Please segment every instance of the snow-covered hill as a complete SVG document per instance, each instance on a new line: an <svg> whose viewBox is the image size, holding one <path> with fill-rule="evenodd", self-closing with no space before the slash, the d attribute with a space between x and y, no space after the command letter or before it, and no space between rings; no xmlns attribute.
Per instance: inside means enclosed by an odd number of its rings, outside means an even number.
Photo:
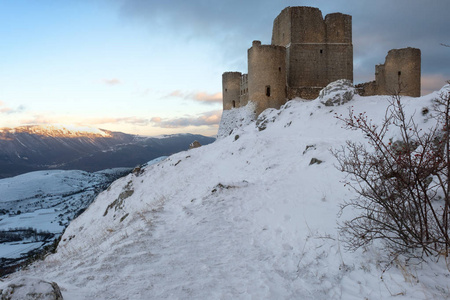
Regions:
<svg viewBox="0 0 450 300"><path fill-rule="evenodd" d="M243 121L239 126L212 144L173 155L161 162L118 180L99 196L87 210L68 227L55 254L14 275L2 284L7 285L10 279L26 276L57 282L65 299L391 299L444 299L450 297L449 269L444 258L437 263L427 260L421 264L409 264L399 257L390 268L385 269L386 255L377 244L354 253L345 251L337 230L337 222L351 216L352 212L346 212L339 218L339 204L355 195L341 183L345 175L337 170L330 149L340 147L347 139L364 141L362 133L343 129L341 122L334 117L335 113L346 115L350 106L357 112L366 112L375 121L380 121L385 113L388 97L354 97L350 102L338 101L341 106L329 106L339 90L314 101L292 100L279 110L266 110L255 122L251 122L251 109L242 108L228 113L225 117ZM431 121L419 112L425 107L430 108L435 93L421 98L404 98L405 109L410 114L414 112L418 123L424 125Z"/></svg>
<svg viewBox="0 0 450 300"><path fill-rule="evenodd" d="M51 171L38 171L0 180L0 275L11 272L10 267L16 266L59 237L72 219L83 212L100 192L107 188L111 182L129 173L131 169L110 169L94 173L74 170L70 171L55 170Z"/></svg>

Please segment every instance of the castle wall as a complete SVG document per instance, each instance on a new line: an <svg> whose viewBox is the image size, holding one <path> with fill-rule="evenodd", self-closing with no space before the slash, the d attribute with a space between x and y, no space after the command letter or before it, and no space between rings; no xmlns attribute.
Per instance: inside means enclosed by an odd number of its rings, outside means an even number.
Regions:
<svg viewBox="0 0 450 300"><path fill-rule="evenodd" d="M416 97L420 97L421 57L421 53L419 49L411 48L405 48L403 49L394 49L389 51L384 65L385 71L385 80L384 92L391 93L400 91L400 95L406 95Z"/></svg>
<svg viewBox="0 0 450 300"><path fill-rule="evenodd" d="M373 92L372 96L377 94L377 93L385 95L387 94L386 87L386 83L385 66L384 64L380 64L375 66L375 86L371 89ZM368 95L372 95L370 94L367 90Z"/></svg>
<svg viewBox="0 0 450 300"><path fill-rule="evenodd" d="M355 87L359 95L364 96L376 95L377 91L377 86L376 81L370 81L372 82L368 82L356 85Z"/></svg>
<svg viewBox="0 0 450 300"><path fill-rule="evenodd" d="M248 95L248 74L242 74L241 78L240 89L240 106L246 106L248 103L249 98Z"/></svg>
<svg viewBox="0 0 450 300"><path fill-rule="evenodd" d="M346 79L353 82L352 16L339 13L328 14L323 18L320 9L311 7L288 7L283 9L273 22L272 45L263 45L258 41L254 41L252 46L248 51L248 75L235 72L228 72L223 74L223 104L224 110L246 105L249 100L255 101L257 114L270 107L279 108L288 99L299 97L306 99L314 99L318 96L320 91L330 83L340 79ZM357 85L357 89L361 95L390 95L399 91L404 95L420 97L421 55L419 48L392 49L386 57L385 63L376 67L375 81Z"/></svg>
<svg viewBox="0 0 450 300"><path fill-rule="evenodd" d="M273 23L273 27L271 44L274 45L287 46L291 41L291 19L290 17L291 11L289 7L287 7L281 11L281 12L276 18Z"/></svg>
<svg viewBox="0 0 450 300"><path fill-rule="evenodd" d="M287 71L288 98L300 97L308 99L316 98L321 88L338 79L348 79L353 81L353 57L352 34L352 20L351 16L339 13L329 14L323 19L321 11L317 8L307 7L288 7L283 10L274 21L271 44L285 46L287 51L286 57Z"/></svg>
<svg viewBox="0 0 450 300"><path fill-rule="evenodd" d="M252 46L248 51L248 94L249 100L255 102L257 115L267 108L278 108L286 102L286 48L281 46L267 45L263 45L258 41L254 41Z"/></svg>
<svg viewBox="0 0 450 300"><path fill-rule="evenodd" d="M291 18L291 31L290 42L291 44L302 43L326 43L326 27L323 19L322 12L318 8L308 7L289 7L291 14L287 16Z"/></svg>
<svg viewBox="0 0 450 300"><path fill-rule="evenodd" d="M358 85L359 90L361 95L369 96L370 95L391 95L399 93L406 96L419 97L420 95L421 81L421 53L420 49L412 48L404 48L402 49L394 49L389 51L384 64L378 65L375 68L375 81Z"/></svg>
<svg viewBox="0 0 450 300"><path fill-rule="evenodd" d="M327 38L326 39L327 43L339 43L352 44L352 17L349 15L347 15L340 13L327 14L324 21L326 26L326 34Z"/></svg>
<svg viewBox="0 0 450 300"><path fill-rule="evenodd" d="M222 91L223 99L223 110L228 110L234 107L240 107L240 98L241 72L225 72L222 76L222 83L223 93Z"/></svg>

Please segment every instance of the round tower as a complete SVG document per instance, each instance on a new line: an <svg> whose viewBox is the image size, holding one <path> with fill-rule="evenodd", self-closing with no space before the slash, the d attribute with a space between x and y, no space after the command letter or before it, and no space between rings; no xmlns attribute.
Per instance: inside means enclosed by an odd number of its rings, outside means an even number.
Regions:
<svg viewBox="0 0 450 300"><path fill-rule="evenodd" d="M239 72L226 72L222 74L223 102L223 110L229 110L235 107L240 107L240 94L241 78L242 74Z"/></svg>
<svg viewBox="0 0 450 300"><path fill-rule="evenodd" d="M286 102L286 48L282 46L268 45L261 45L261 41L254 41L251 48L248 51L248 91L249 101L253 101L256 105L256 114L258 115L267 108L278 108Z"/></svg>

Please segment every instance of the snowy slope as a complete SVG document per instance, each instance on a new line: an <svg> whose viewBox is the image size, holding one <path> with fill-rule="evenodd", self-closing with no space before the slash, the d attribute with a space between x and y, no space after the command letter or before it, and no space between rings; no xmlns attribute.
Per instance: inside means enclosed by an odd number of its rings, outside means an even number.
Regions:
<svg viewBox="0 0 450 300"><path fill-rule="evenodd" d="M107 188L110 183L116 179L129 173L131 169L112 169L94 173L80 171L66 171L58 170L33 172L6 179L0 179L0 275L9 272L6 267L17 265L37 250L53 242L55 238L59 237L72 219L83 211L95 198L97 194Z"/></svg>
<svg viewBox="0 0 450 300"><path fill-rule="evenodd" d="M292 100L279 110L266 110L255 123L242 120L242 126L210 145L173 155L161 162L118 180L99 196L87 210L68 227L56 253L11 277L31 276L58 283L65 299L391 299L444 299L450 297L449 271L443 258L437 263L426 261L419 265L409 265L400 259L388 270L383 267L386 256L377 245L354 253L345 252L336 228L338 221L352 214L348 211L339 219L339 203L355 195L340 182L345 176L333 166L336 162L329 150L344 144L347 139L364 140L359 132L344 130L334 114L347 114L350 105L357 112L365 110L374 121L383 119L387 103L386 97L355 97L343 106L325 106L324 98L312 101ZM404 98L407 112L414 112L418 122L425 126L430 123L420 112L423 107L430 107L434 94L419 98ZM313 158L321 160L321 164L309 164Z"/></svg>

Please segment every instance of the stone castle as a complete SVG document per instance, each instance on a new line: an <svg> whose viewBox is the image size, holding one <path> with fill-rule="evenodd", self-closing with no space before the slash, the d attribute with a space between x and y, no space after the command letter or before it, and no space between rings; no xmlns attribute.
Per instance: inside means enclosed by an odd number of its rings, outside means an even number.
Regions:
<svg viewBox="0 0 450 300"><path fill-rule="evenodd" d="M318 97L320 90L332 82L341 79L353 80L352 16L340 13L327 14L324 19L322 13L318 8L308 7L287 7L274 19L271 45L262 45L260 41L253 41L252 46L248 51L248 74L243 74L239 72L225 72L222 77L223 95L223 109L228 110L235 107L245 106L249 100L255 103L257 116L267 108L279 108L288 100L298 97L305 99L314 99ZM360 94L365 96L393 94L401 89L401 94L416 97L420 96L420 78L421 54L419 49L407 48L389 51L384 64L376 66L376 80L355 86Z"/></svg>

